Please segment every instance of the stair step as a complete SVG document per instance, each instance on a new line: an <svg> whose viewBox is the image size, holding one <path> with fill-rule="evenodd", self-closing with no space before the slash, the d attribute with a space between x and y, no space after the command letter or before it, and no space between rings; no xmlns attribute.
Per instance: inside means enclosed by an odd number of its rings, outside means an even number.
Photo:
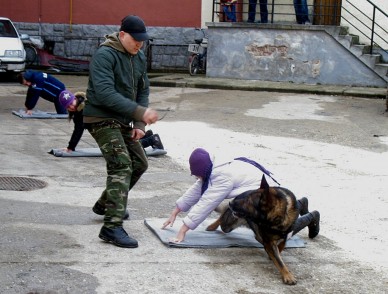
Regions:
<svg viewBox="0 0 388 294"><path fill-rule="evenodd" d="M370 46L364 45L358 44L360 45L352 45L350 48L350 49L355 55L360 56L364 54L369 54L369 50Z"/></svg>
<svg viewBox="0 0 388 294"><path fill-rule="evenodd" d="M379 63L375 65L375 71L381 76L386 76L388 80L388 63Z"/></svg>
<svg viewBox="0 0 388 294"><path fill-rule="evenodd" d="M362 61L368 66L373 69L374 67L375 69L376 64L380 62L380 57L382 57L378 54L363 54L359 56Z"/></svg>

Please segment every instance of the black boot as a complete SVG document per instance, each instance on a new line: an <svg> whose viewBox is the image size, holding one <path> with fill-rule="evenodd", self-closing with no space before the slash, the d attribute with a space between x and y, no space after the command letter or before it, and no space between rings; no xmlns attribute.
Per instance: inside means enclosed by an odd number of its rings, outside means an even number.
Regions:
<svg viewBox="0 0 388 294"><path fill-rule="evenodd" d="M108 228L104 226L103 226L100 231L99 238L107 242L109 242L117 246L121 247L130 248L134 248L138 247L138 241L133 238L129 236L128 236L127 232L122 228L124 227Z"/></svg>
<svg viewBox="0 0 388 294"><path fill-rule="evenodd" d="M294 224L293 229L293 235L297 235L296 234L307 226L308 226L309 230L309 238L313 238L317 236L319 232L319 227L320 215L318 211L313 211L313 212L305 214L305 215L299 217Z"/></svg>
<svg viewBox="0 0 388 294"><path fill-rule="evenodd" d="M151 130L147 130L145 133L144 137L142 138L147 138L152 136L153 135L153 131Z"/></svg>
<svg viewBox="0 0 388 294"><path fill-rule="evenodd" d="M141 144L143 148L146 148L153 145L153 136L147 137L144 136L144 137L140 139Z"/></svg>
<svg viewBox="0 0 388 294"><path fill-rule="evenodd" d="M299 214L302 216L308 213L309 212L308 207L308 199L305 197L302 198L298 200L297 199L298 204Z"/></svg>
<svg viewBox="0 0 388 294"><path fill-rule="evenodd" d="M164 147L158 134L154 134L151 138L152 138L152 147L155 149L159 149L164 150Z"/></svg>
<svg viewBox="0 0 388 294"><path fill-rule="evenodd" d="M309 238L311 238L311 239L315 237L319 234L320 228L320 214L318 211L314 211L310 213L313 215L313 219L311 223L308 225L309 231Z"/></svg>
<svg viewBox="0 0 388 294"><path fill-rule="evenodd" d="M106 210L105 206L102 205L97 201L93 207L92 209L94 213L98 214L99 215L104 215Z"/></svg>

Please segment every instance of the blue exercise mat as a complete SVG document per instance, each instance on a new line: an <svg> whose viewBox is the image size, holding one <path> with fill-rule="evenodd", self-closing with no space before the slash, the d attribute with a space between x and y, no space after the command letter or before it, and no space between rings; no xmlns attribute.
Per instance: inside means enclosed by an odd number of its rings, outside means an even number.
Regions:
<svg viewBox="0 0 388 294"><path fill-rule="evenodd" d="M55 112L46 112L38 110L33 110L31 115L26 114L25 109L18 109L20 110L15 111L17 110L12 111L12 115L13 114L21 118L27 118L32 119L30 118L41 119L61 119L68 118L68 114L58 114Z"/></svg>
<svg viewBox="0 0 388 294"><path fill-rule="evenodd" d="M99 148L83 148L75 149L77 150L71 152L67 152L62 148L60 149L51 149L48 153L53 155L57 157L102 157L102 154ZM145 149L147 157L148 156L158 156L167 154L167 151L160 149L147 148Z"/></svg>
<svg viewBox="0 0 388 294"><path fill-rule="evenodd" d="M167 246L172 247L201 248L217 248L240 247L248 247L263 248L263 245L255 239L253 231L245 227L240 227L229 233L223 233L219 227L216 231L206 231L206 227L216 220L206 220L194 230L187 233L184 241L180 243L169 242L169 238L175 238L182 223L180 219L176 219L173 227L168 226L164 229L161 228L166 219L154 218L144 220L145 225L159 238L161 242ZM296 235L287 241L286 248L305 248L305 242Z"/></svg>

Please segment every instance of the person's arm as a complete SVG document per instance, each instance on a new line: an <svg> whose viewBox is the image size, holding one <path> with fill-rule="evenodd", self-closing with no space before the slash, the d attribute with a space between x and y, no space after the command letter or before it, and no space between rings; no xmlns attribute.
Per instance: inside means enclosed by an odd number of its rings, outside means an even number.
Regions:
<svg viewBox="0 0 388 294"><path fill-rule="evenodd" d="M197 228L218 206L223 200L227 198L232 191L234 187L232 179L228 176L224 174L219 174L211 177L211 181L208 188L200 198L198 202L193 206L183 220L184 224L190 229L193 230Z"/></svg>
<svg viewBox="0 0 388 294"><path fill-rule="evenodd" d="M70 140L67 147L68 151L74 151L80 140L83 134L84 130L83 117L82 112L76 112L73 117L74 127L74 129Z"/></svg>
<svg viewBox="0 0 388 294"><path fill-rule="evenodd" d="M32 114L32 109L34 109L38 101L40 96L41 88L31 87L31 85L28 89L25 102L26 112L29 112L29 114Z"/></svg>
<svg viewBox="0 0 388 294"><path fill-rule="evenodd" d="M177 216L181 211L179 208L179 207L176 206L172 212L170 216L167 221L164 222L162 228L163 229L165 229L169 224L170 226L171 227L172 227L175 221Z"/></svg>
<svg viewBox="0 0 388 294"><path fill-rule="evenodd" d="M182 211L188 211L194 204L198 202L198 201L201 196L201 190L202 182L201 180L197 180L176 202L176 207L175 207L167 221L163 224L162 229L169 225L172 227L178 214Z"/></svg>
<svg viewBox="0 0 388 294"><path fill-rule="evenodd" d="M179 243L183 241L185 239L186 233L190 230L189 227L184 224L183 224L180 229L176 237L169 240L171 242Z"/></svg>
<svg viewBox="0 0 388 294"><path fill-rule="evenodd" d="M149 110L148 106L149 106L150 83L148 77L146 70L147 70L147 63L146 58L143 52L141 51L137 54L136 58L137 58L139 62L138 63L141 68L142 74L140 78L138 79L137 84L137 92L136 101L140 106L147 107L147 110ZM138 128L143 130L144 132L145 128L145 125L150 123L147 123L144 119L141 121L134 121L134 128ZM151 114L146 111L147 112L143 115L146 116Z"/></svg>

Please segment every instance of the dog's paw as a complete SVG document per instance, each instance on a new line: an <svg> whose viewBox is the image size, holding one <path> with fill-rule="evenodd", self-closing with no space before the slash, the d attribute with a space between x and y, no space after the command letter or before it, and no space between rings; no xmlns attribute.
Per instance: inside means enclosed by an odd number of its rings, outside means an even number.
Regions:
<svg viewBox="0 0 388 294"><path fill-rule="evenodd" d="M283 282L288 285L295 285L297 284L297 280L296 279L293 275L292 273L288 273L283 276Z"/></svg>
<svg viewBox="0 0 388 294"><path fill-rule="evenodd" d="M218 226L219 228L219 223L215 222L211 224L206 228L206 231L213 231L217 230Z"/></svg>

